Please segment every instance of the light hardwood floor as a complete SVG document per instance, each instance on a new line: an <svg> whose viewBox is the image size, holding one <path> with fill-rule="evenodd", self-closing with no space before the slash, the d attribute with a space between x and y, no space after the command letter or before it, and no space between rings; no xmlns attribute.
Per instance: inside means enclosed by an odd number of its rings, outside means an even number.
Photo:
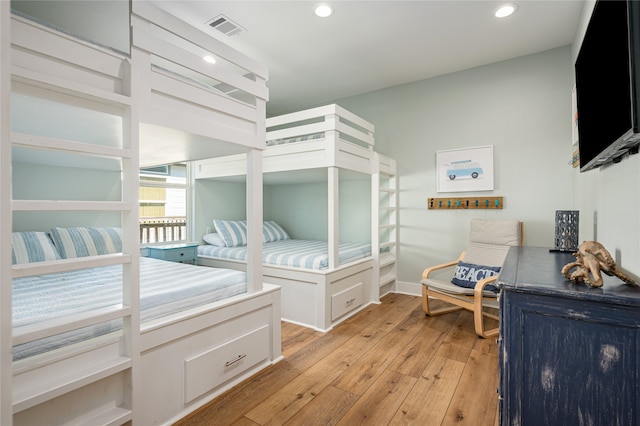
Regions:
<svg viewBox="0 0 640 426"><path fill-rule="evenodd" d="M422 425L460 425L489 426L497 425L498 348L495 338L481 339L474 334L472 313L464 311L433 317L426 317L422 310L420 297L390 293L382 299L381 304L371 305L327 333L322 333L287 323L282 323L283 360L233 388L175 425L236 425L240 426L271 425Z"/></svg>

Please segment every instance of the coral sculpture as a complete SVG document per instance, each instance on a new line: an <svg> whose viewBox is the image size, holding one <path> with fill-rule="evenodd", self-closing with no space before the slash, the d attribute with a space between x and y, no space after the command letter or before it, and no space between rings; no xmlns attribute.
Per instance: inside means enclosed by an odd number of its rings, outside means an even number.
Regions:
<svg viewBox="0 0 640 426"><path fill-rule="evenodd" d="M595 241L584 241L578 248L577 252L573 253L577 260L569 263L562 268L562 275L568 279L575 283L585 283L590 286L595 287L602 287L603 283L603 278L601 273L611 276L616 276L626 283L637 285L635 281L619 269L608 251L599 243ZM575 271L571 272L574 267Z"/></svg>

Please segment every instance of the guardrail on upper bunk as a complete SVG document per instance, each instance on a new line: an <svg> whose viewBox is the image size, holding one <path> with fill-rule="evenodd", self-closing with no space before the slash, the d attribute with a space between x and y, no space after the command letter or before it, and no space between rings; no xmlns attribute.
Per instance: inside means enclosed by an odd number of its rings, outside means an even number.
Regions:
<svg viewBox="0 0 640 426"><path fill-rule="evenodd" d="M264 173L335 167L370 174L374 173L374 125L337 105L333 104L274 117L267 118L267 141L267 148L262 152ZM195 179L217 178L228 176L240 176L246 174L246 155L240 154L197 161L195 169Z"/></svg>
<svg viewBox="0 0 640 426"><path fill-rule="evenodd" d="M264 152L265 160L265 172L270 171L267 157L272 156L280 156L287 154L305 153L306 159L318 162L317 167L328 166L341 167L366 173L371 173L373 163L374 125L336 104L332 104L273 117L267 119L267 132L266 136L268 149ZM319 157L314 157L308 154L317 148ZM313 167L312 163L305 167Z"/></svg>
<svg viewBox="0 0 640 426"><path fill-rule="evenodd" d="M140 121L214 139L256 148L264 148L266 110L268 69L206 33L147 2L134 0L132 4L132 61L140 73ZM205 56L212 58L216 64L205 62ZM194 160L192 147L189 160Z"/></svg>

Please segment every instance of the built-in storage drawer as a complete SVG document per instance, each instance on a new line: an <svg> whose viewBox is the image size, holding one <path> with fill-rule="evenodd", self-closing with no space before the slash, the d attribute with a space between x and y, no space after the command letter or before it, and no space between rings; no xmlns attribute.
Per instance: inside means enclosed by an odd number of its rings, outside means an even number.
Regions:
<svg viewBox="0 0 640 426"><path fill-rule="evenodd" d="M269 357L270 340L270 332L268 324L258 329L212 349L185 360L185 404L237 375Z"/></svg>
<svg viewBox="0 0 640 426"><path fill-rule="evenodd" d="M332 321L351 311L362 305L364 300L364 287L363 283L359 283L332 296L332 303L331 307L332 317Z"/></svg>
<svg viewBox="0 0 640 426"><path fill-rule="evenodd" d="M169 325L142 331L141 340L142 352L141 369L143 392L141 425L171 424L172 416L199 402L218 394L239 380L271 363L275 335L279 336L279 330L274 330L272 324L274 320L273 304L263 305L264 301L248 301L252 304L242 306L234 304L199 314L186 316Z"/></svg>

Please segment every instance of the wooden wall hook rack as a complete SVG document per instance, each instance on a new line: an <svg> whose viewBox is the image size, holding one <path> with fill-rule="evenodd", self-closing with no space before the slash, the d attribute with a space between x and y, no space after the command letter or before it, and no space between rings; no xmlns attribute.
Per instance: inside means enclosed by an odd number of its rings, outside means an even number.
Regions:
<svg viewBox="0 0 640 426"><path fill-rule="evenodd" d="M428 198L428 209L434 209L499 209L503 209L503 197L437 197L437 198Z"/></svg>

